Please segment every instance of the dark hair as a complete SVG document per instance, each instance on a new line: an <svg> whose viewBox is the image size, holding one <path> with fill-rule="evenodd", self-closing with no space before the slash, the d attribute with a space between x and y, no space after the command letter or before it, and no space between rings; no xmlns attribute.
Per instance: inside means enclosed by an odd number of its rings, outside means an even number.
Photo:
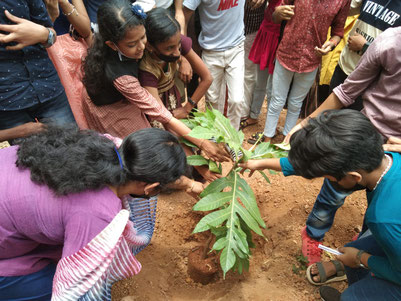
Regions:
<svg viewBox="0 0 401 301"><path fill-rule="evenodd" d="M326 175L334 176L338 181L343 178L347 172L362 170L370 172L379 167L385 154L382 147L383 139L369 119L359 112L354 110L345 109L343 110L329 110L322 113L315 118L309 120L306 126L293 134L290 140L291 149L288 158L294 169L297 174L309 179Z"/></svg>
<svg viewBox="0 0 401 301"><path fill-rule="evenodd" d="M147 41L153 46L166 41L180 31L180 26L177 20L170 14L169 10L162 8L155 8L147 13L147 19L146 17L145 27L147 35Z"/></svg>
<svg viewBox="0 0 401 301"><path fill-rule="evenodd" d="M88 54L83 63L83 71L84 75L82 80L87 90L89 95L96 95L101 94L104 89L109 86L108 83L112 82L105 71L105 65L112 55L115 55L114 50L105 44L106 41L110 41L116 44L125 37L127 30L131 29L139 25L144 25L144 20L133 12L131 2L127 0L109 0L103 2L99 7L97 13L97 17L99 32L94 35L94 45L88 50Z"/></svg>
<svg viewBox="0 0 401 301"><path fill-rule="evenodd" d="M21 144L17 153L18 157L16 162L17 166L29 168L31 172L31 178L34 182L45 184L55 191L56 195L65 195L91 189L97 189L107 185L118 186L134 180L150 183L160 182L162 186L172 182L185 173L187 167L185 154L176 137L163 130L150 128L137 131L126 137L118 150L110 139L93 131L74 128L63 128L51 126L46 131L27 138ZM117 152L119 152L123 166L121 167Z"/></svg>

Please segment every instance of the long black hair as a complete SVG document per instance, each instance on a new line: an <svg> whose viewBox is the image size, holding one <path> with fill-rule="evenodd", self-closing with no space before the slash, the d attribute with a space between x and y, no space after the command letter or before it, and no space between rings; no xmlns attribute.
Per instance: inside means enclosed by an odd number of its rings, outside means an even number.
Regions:
<svg viewBox="0 0 401 301"><path fill-rule="evenodd" d="M109 91L104 91L112 81L105 70L106 63L116 52L104 43L110 41L116 44L124 38L128 30L140 25L144 25L144 20L132 11L131 1L125 0L109 0L103 2L99 7L97 14L97 18L99 30L94 36L95 37L93 46L88 50L88 54L83 63L83 69L84 75L82 80L87 90L89 95L98 95Z"/></svg>
<svg viewBox="0 0 401 301"><path fill-rule="evenodd" d="M149 183L154 183L158 182L163 185L173 182L186 172L187 167L185 154L176 137L164 130L150 128L140 130L129 135L123 141L121 146L118 150L112 141L104 136L89 130L79 130L75 128L64 128L49 126L46 131L32 136L22 141L17 152L18 157L16 163L21 168L30 168L31 178L34 182L45 184L59 196L91 189L98 189L107 185L118 186L134 180ZM119 153L121 160L121 164L117 153Z"/></svg>
<svg viewBox="0 0 401 301"><path fill-rule="evenodd" d="M333 176L338 180L342 179L348 172L362 170L370 172L379 167L382 161L384 154L383 145L383 139L368 118L358 111L347 109L342 110L331 110L325 111L315 118L310 119L305 127L293 134L290 140L291 149L288 158L294 169L297 175L307 178L321 177L327 175Z"/></svg>
<svg viewBox="0 0 401 301"><path fill-rule="evenodd" d="M162 8L155 8L147 13L147 17L145 22L145 26L147 35L147 39L149 43L153 46L166 41L180 31L180 26L177 20L170 14L169 10Z"/></svg>

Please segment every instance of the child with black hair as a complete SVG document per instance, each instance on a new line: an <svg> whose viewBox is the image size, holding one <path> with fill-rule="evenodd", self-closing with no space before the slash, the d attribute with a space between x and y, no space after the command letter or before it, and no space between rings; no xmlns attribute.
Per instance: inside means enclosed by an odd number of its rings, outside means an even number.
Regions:
<svg viewBox="0 0 401 301"><path fill-rule="evenodd" d="M13 146L0 150L0 300L111 300L111 289L113 282L135 275L142 269L135 255L151 241L155 219L155 209L150 201L141 197L151 198L162 188L175 181L186 172L187 166L185 154L176 137L160 129L144 129L131 134L118 145L106 137L93 131L80 131L75 128L60 128L48 127L45 131L25 139L20 146Z"/></svg>
<svg viewBox="0 0 401 301"><path fill-rule="evenodd" d="M148 37L147 44L144 55L140 63L139 79L142 86L146 89L160 102L178 119L186 118L190 112L205 94L212 82L212 78L208 69L199 56L193 51L191 39L185 36L180 33L180 26L176 19L172 16L168 10L161 8L155 8L148 13L145 23L146 32ZM188 97L188 101L184 106L180 105L185 102L184 95L181 95L176 83L176 76L179 62L183 56L187 59L195 73L199 75L200 81L198 86L191 97Z"/></svg>
<svg viewBox="0 0 401 301"><path fill-rule="evenodd" d="M340 266L336 270L341 270L345 265L349 286L341 295L337 292L327 288L321 290L322 300L350 300L401 300L401 187L399 183L401 179L401 157L400 153L384 152L382 137L371 122L362 113L352 110L330 110L322 113L315 118L311 118L303 128L293 134L290 141L291 147L288 158L257 160L252 160L238 165L243 168L253 170L270 169L283 171L284 175L299 175L309 179L319 177L324 177L339 186L344 190L351 191L366 189L368 207L365 216L363 232L369 228L371 234L350 243L338 250L344 254L338 257L336 263L325 263L326 267L331 264L334 275L328 275L329 280L337 276L335 265ZM312 281L319 282L317 265L312 265L307 272Z"/></svg>
<svg viewBox="0 0 401 301"><path fill-rule="evenodd" d="M143 56L147 39L144 24L146 15L141 7L136 4L132 4L127 0L111 0L103 3L98 10L98 20L99 33L95 35L94 45L89 50L83 66L85 74L83 80L87 93L84 90L82 102L83 109L90 128L122 138L139 129L150 127L149 119L161 122L168 130L186 138L204 151L212 159L216 161L228 160L229 156L213 142L203 139L196 139L188 136L190 129L177 119L145 89L138 82L138 69L139 61Z"/></svg>

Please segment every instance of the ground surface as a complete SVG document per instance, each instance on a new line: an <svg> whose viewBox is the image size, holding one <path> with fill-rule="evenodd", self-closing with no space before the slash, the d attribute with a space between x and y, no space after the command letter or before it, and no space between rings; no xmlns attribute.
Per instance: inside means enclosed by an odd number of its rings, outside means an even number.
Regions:
<svg viewBox="0 0 401 301"><path fill-rule="evenodd" d="M267 184L258 173L251 178L247 179L255 194L263 218L268 228L263 231L266 239L254 236L255 248L251 259L249 272L240 275L229 272L224 281L221 273L215 276L214 282L204 285L193 282L187 273L187 256L190 250L200 244L207 237L201 234L191 235L192 230L203 215L190 210L197 201L182 191L159 197L156 229L151 244L137 256L143 267L142 271L136 276L116 284L113 288L113 300L219 300L272 300L276 301L299 300L320 300L317 287L310 285L305 278L305 272L294 273L293 265L298 266L297 257L300 253L301 245L300 232L313 205L323 179L307 180L297 177L285 177L281 174L270 175L271 185ZM338 211L333 228L326 236L323 243L328 246L336 248L351 240L361 225L366 203L366 198L363 192L358 192L347 198L345 205ZM264 124L264 117L257 125L248 127L244 130L246 138L257 130L262 131ZM345 282L332 284L341 291L347 286ZM322 258L329 259L325 253ZM283 123L283 115L279 122Z"/></svg>

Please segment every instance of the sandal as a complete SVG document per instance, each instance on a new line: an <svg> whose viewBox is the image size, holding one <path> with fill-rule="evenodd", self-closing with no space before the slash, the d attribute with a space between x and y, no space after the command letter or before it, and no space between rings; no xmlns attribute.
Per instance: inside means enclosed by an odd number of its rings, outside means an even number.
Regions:
<svg viewBox="0 0 401 301"><path fill-rule="evenodd" d="M248 119L244 119L240 121L240 124L239 129L242 130L247 127L253 125L257 124L257 122L251 123L248 122Z"/></svg>
<svg viewBox="0 0 401 301"><path fill-rule="evenodd" d="M263 135L265 134L262 132L257 132L251 136L247 141L248 143L252 144L259 143L257 144L267 141L265 140L269 141L271 140L267 137Z"/></svg>
<svg viewBox="0 0 401 301"><path fill-rule="evenodd" d="M307 268L306 273L307 280L313 285L319 286L325 284L327 284L333 282L346 280L345 270L344 269L340 261L336 260L331 260L331 261L334 265L336 270L336 274L329 277L327 277L327 276L322 263L320 262L316 262L316 265L318 270L318 274L320 277L320 282L315 282L312 278L317 275L311 275L311 269L313 265L311 265Z"/></svg>

